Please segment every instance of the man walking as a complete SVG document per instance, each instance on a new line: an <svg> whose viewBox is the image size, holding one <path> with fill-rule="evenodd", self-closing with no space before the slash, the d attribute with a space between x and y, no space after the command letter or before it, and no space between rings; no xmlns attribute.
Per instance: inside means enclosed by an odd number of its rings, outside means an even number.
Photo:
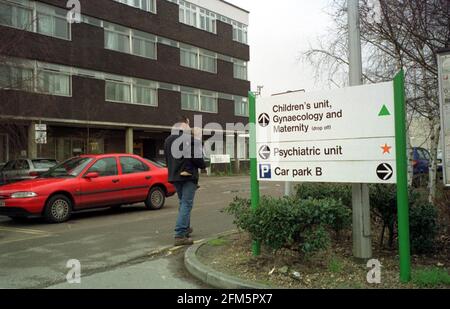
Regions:
<svg viewBox="0 0 450 309"><path fill-rule="evenodd" d="M206 168L202 152L200 153L201 147L196 147L198 142L192 136L189 124L189 119L186 117L181 117L179 122L174 127L172 131L172 135L167 138L165 142L165 153L168 170L169 182L175 186L179 200L179 211L175 231L175 246L193 245L193 240L189 237L193 231L190 225L191 213L193 206L199 179L199 174L198 169L204 169ZM188 160L190 164L194 165L193 173L189 176L182 175Z"/></svg>

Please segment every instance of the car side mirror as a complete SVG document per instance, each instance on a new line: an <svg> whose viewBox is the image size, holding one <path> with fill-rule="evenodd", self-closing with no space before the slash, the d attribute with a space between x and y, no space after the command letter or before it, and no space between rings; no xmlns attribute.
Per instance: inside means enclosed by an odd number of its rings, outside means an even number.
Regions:
<svg viewBox="0 0 450 309"><path fill-rule="evenodd" d="M91 172L87 174L84 177L84 178L89 179L94 179L99 177L99 173L97 172Z"/></svg>

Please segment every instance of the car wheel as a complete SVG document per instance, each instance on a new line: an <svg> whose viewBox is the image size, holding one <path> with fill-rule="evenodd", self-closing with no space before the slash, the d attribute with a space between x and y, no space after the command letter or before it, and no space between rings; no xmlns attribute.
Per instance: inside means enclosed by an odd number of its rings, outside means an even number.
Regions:
<svg viewBox="0 0 450 309"><path fill-rule="evenodd" d="M64 195L56 195L49 199L46 206L44 215L46 220L51 223L61 223L66 221L70 218L72 210L72 203L70 199Z"/></svg>
<svg viewBox="0 0 450 309"><path fill-rule="evenodd" d="M145 202L147 209L154 210L158 210L163 208L165 203L165 194L164 190L160 187L153 187L150 191Z"/></svg>

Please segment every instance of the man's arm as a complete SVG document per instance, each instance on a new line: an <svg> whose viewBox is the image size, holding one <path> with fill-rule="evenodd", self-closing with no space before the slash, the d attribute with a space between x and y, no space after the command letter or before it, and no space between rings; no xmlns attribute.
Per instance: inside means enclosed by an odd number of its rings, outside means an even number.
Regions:
<svg viewBox="0 0 450 309"><path fill-rule="evenodd" d="M206 169L206 164L203 155L203 150L202 143L201 141L196 139L192 139L191 143L192 147L192 152L191 161L197 168L202 169Z"/></svg>

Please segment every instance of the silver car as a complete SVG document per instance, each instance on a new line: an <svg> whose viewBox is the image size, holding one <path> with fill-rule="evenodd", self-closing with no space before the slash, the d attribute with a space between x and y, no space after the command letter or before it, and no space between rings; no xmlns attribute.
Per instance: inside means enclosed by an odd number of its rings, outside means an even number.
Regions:
<svg viewBox="0 0 450 309"><path fill-rule="evenodd" d="M9 161L1 170L0 175L0 185L10 183L16 182L24 180L33 179L39 176L39 174L48 171L52 167L57 165L57 161L53 159L18 159Z"/></svg>

